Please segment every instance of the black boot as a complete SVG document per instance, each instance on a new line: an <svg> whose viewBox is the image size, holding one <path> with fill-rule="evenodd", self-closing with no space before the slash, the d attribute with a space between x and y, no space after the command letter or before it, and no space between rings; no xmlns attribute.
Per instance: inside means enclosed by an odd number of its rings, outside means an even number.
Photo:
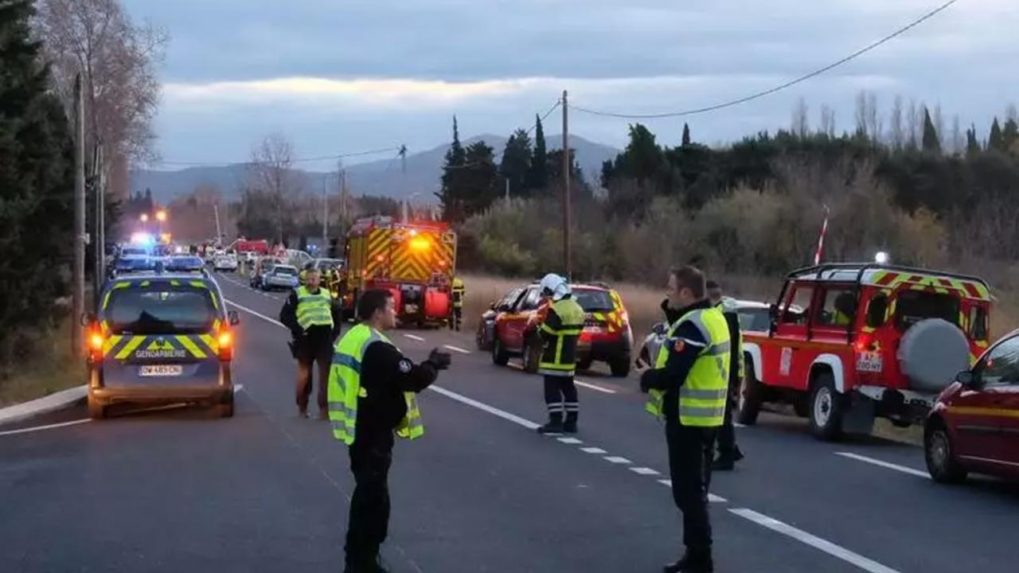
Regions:
<svg viewBox="0 0 1019 573"><path fill-rule="evenodd" d="M680 560L671 564L664 566L663 573L713 573L713 561L710 551L692 551L688 550Z"/></svg>
<svg viewBox="0 0 1019 573"><path fill-rule="evenodd" d="M541 434L559 434L564 433L563 417L561 412L551 413L549 422L546 424L537 428L537 432Z"/></svg>
<svg viewBox="0 0 1019 573"><path fill-rule="evenodd" d="M574 434L578 432L577 419L578 421L578 412L569 412L567 413L565 422L563 426L563 432L568 433Z"/></svg>

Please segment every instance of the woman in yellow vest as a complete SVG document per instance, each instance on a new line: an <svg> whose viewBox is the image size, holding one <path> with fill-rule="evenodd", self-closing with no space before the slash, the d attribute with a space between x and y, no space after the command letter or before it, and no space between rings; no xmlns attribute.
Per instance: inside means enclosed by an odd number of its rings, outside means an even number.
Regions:
<svg viewBox="0 0 1019 573"><path fill-rule="evenodd" d="M641 389L651 395L646 410L658 418L664 418L674 501L683 514L685 554L680 560L665 566L664 573L709 573L713 572L711 531L707 501L715 436L723 421L727 400L731 342L728 325L722 311L707 301L704 275L698 269L688 266L671 270L668 282L668 306L681 316L671 327L653 368L640 367Z"/></svg>
<svg viewBox="0 0 1019 573"><path fill-rule="evenodd" d="M450 354L434 349L427 360L417 365L403 355L382 332L395 328L397 315L392 293L387 290L369 290L362 294L357 305L358 323L336 344L328 386L329 416L334 436L349 446L350 465L356 484L351 500L346 545L346 573L386 571L378 563L379 546L386 540L390 510L388 487L388 472L391 464L394 435L408 439L420 438L424 429L415 396L434 382L438 371L450 366Z"/></svg>

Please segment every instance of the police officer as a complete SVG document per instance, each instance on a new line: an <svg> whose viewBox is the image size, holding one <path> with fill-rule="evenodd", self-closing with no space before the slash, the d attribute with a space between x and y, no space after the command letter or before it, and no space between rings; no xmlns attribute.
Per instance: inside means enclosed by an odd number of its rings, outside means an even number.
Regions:
<svg viewBox="0 0 1019 573"><path fill-rule="evenodd" d="M713 571L711 530L708 511L708 492L715 434L722 423L726 406L730 347L729 329L722 312L707 300L704 276L696 267L686 266L671 270L668 281L669 308L679 311L680 317L669 329L668 338L659 351L653 368L640 367L642 391L649 392L648 412L665 420L673 498L683 515L685 554L680 560L664 567L664 573L709 573Z"/></svg>
<svg viewBox="0 0 1019 573"><path fill-rule="evenodd" d="M539 364L539 372L544 375L544 392L549 421L536 431L544 434L565 433L576 433L579 410L578 394L574 380L577 344L585 319L584 311L574 299L566 279L556 274L548 274L540 281L541 295L552 300L539 331L542 342L542 352ZM564 424L563 417L564 410L566 415Z"/></svg>
<svg viewBox="0 0 1019 573"><path fill-rule="evenodd" d="M450 326L456 331L460 331L462 323L462 315L465 293L465 286L462 280L458 277L454 277L451 285L453 313L453 320Z"/></svg>
<svg viewBox="0 0 1019 573"><path fill-rule="evenodd" d="M341 318L338 306L334 305L329 292L321 287L321 273L314 269L307 272L307 284L293 291L281 309L279 321L290 330L293 338L291 346L298 365L296 388L296 401L300 416L307 417L308 404L312 389L312 366L316 361L318 366L318 387L317 400L321 419L327 419L327 397L326 384L330 372L333 344L340 331Z"/></svg>
<svg viewBox="0 0 1019 573"><path fill-rule="evenodd" d="M329 415L334 437L349 446L350 465L356 485L351 499L346 544L346 573L386 573L377 553L387 536L390 508L388 477L395 434L406 439L415 439L423 435L424 429L415 396L434 382L438 371L450 366L450 355L434 349L426 361L416 365L402 354L383 333L396 326L396 311L392 293L386 290L369 290L362 294L357 306L358 323L337 343L329 379Z"/></svg>
<svg viewBox="0 0 1019 573"><path fill-rule="evenodd" d="M738 314L730 299L724 297L721 286L716 281L708 281L706 285L709 299L712 305L722 310L729 328L731 344L729 371L729 395L722 427L718 430L717 443L718 454L712 465L712 471L733 471L736 462L743 459L744 455L736 442L733 420L744 372L744 356L742 350L742 337Z"/></svg>

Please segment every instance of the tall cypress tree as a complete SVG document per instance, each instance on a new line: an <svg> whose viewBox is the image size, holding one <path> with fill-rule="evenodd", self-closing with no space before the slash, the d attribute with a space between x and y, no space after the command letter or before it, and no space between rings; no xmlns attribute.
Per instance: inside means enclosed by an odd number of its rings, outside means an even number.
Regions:
<svg viewBox="0 0 1019 573"><path fill-rule="evenodd" d="M1005 151L1006 149L1004 142L1003 134L997 118L995 116L991 129L988 142L988 149L991 149L1001 151Z"/></svg>
<svg viewBox="0 0 1019 573"><path fill-rule="evenodd" d="M0 249L4 254L4 264L0 266L0 299L7 302L0 307L0 376L11 362L14 337L24 327L48 326L55 313L53 301L67 292L67 285L56 270L70 261L72 238L73 149L68 122L61 103L49 91L49 72L41 58L41 44L31 39L30 21L34 13L31 0L0 0L0 151Z"/></svg>
<svg viewBox="0 0 1019 573"><path fill-rule="evenodd" d="M682 146L685 147L691 145L691 137L689 125L686 123L684 123L682 138Z"/></svg>
<svg viewBox="0 0 1019 573"><path fill-rule="evenodd" d="M977 138L975 125L972 125L970 129L967 130L966 135L967 139L966 150L967 155L974 155L981 152L981 146Z"/></svg>
<svg viewBox="0 0 1019 573"><path fill-rule="evenodd" d="M540 117L536 116L536 122L534 150L531 162L530 173L528 179L528 186L533 192L542 190L547 186L549 174L548 155L542 123Z"/></svg>
<svg viewBox="0 0 1019 573"><path fill-rule="evenodd" d="M922 143L922 148L924 152L933 153L941 153L941 147L940 140L929 111L925 106L924 111L924 119Z"/></svg>
<svg viewBox="0 0 1019 573"><path fill-rule="evenodd" d="M503 179L509 181L510 192L515 196L528 196L527 180L531 166L533 152L529 135L526 131L521 129L511 135L505 146L502 156L499 172Z"/></svg>
<svg viewBox="0 0 1019 573"><path fill-rule="evenodd" d="M1002 136L1003 142L1003 147L1005 151L1012 151L1019 139L1019 123L1014 119L1008 119L1004 127Z"/></svg>
<svg viewBox="0 0 1019 573"><path fill-rule="evenodd" d="M464 205L466 198L462 183L464 182L463 171L466 161L466 153L459 139L457 118L453 117L453 140L445 156L445 162L441 179L441 190L435 195L440 199L444 219L449 222L461 222L465 215Z"/></svg>

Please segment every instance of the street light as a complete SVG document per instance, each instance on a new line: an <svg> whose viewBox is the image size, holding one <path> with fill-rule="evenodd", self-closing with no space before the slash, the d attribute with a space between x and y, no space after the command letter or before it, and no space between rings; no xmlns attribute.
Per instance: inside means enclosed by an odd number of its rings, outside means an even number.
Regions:
<svg viewBox="0 0 1019 573"><path fill-rule="evenodd" d="M143 223L147 223L149 219L149 217L147 213L144 213L140 215L140 221Z"/></svg>
<svg viewBox="0 0 1019 573"><path fill-rule="evenodd" d="M160 210L156 212L156 219L161 223L165 222L167 219L167 212L164 210Z"/></svg>

